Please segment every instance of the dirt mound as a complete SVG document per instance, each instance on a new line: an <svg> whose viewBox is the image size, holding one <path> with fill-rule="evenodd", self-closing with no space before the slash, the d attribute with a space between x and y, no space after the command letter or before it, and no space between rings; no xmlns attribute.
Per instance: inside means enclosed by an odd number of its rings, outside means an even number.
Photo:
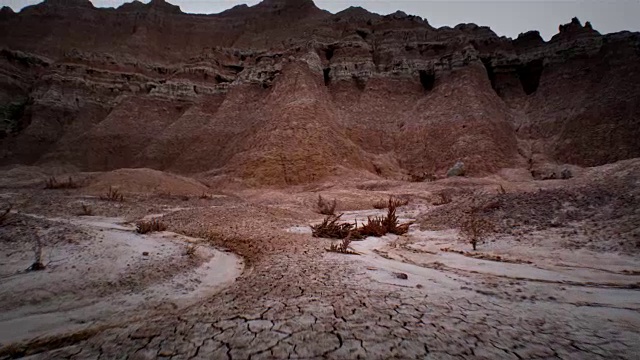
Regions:
<svg viewBox="0 0 640 360"><path fill-rule="evenodd" d="M591 170L588 177L569 182L573 186L554 186L558 181L551 181L549 187L527 192L488 193L464 193L454 196L454 202L438 207L422 218L421 223L423 228L438 229L451 227L457 228L463 220L473 213L490 220L495 226L495 231L499 234L522 235L554 228L570 228L563 233L565 236L583 234L588 248L601 250L605 247L628 253L640 253L640 213L638 209L640 194L637 184L640 174L637 161L628 161L623 164L611 165Z"/></svg>
<svg viewBox="0 0 640 360"><path fill-rule="evenodd" d="M179 195L200 195L204 193L210 193L212 190L195 180L185 177L160 171L143 168L141 169L121 169L99 174L88 180L86 188L88 192L102 194L111 186L125 193L149 193Z"/></svg>

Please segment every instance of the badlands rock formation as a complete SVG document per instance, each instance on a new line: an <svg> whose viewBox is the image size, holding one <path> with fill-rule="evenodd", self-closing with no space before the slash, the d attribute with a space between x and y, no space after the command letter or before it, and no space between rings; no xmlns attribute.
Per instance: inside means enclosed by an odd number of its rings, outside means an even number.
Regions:
<svg viewBox="0 0 640 360"><path fill-rule="evenodd" d="M265 0L254 7L238 6L216 15L184 14L178 7L160 0L127 3L115 9L96 8L87 0L48 0L15 13L6 6L0 12L0 113L2 117L1 164L67 165L83 171L101 171L127 167L146 167L186 174L238 178L252 185L287 185L311 182L336 173L365 172L395 179L426 172L442 175L457 161L464 161L468 175L483 175L507 167L524 167L533 173L550 164L595 166L640 156L640 34L625 32L604 35L575 19L559 28L559 33L546 43L535 30L513 39L498 36L488 28L469 23L435 29L424 19L399 12L384 17L355 7L333 15L316 7L311 0Z"/></svg>

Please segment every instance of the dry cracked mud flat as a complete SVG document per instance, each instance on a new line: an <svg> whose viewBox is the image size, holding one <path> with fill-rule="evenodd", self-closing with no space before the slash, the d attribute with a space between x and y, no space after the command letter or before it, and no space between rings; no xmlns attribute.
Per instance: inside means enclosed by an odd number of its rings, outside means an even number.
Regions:
<svg viewBox="0 0 640 360"><path fill-rule="evenodd" d="M238 189L217 192L192 180L145 169L106 173L72 174L81 187L75 189L43 190L43 179L32 167L4 170L0 184L2 204L13 204L0 229L0 358L63 359L386 359L393 358L554 359L637 359L640 353L640 292L638 188L640 161L632 160L580 171L570 180L532 181L507 172L486 178L445 179L427 183L334 179L318 185L275 190ZM336 200L345 221L384 213L371 205L392 195L410 200L398 213L402 221L414 221L407 235L389 235L351 243L358 256L325 252L332 240L312 238L309 225L323 220L313 209L318 196ZM487 215L503 226L474 252L458 238L456 221L470 203L483 205ZM168 225L167 231L141 235L134 232L136 220L158 218ZM44 271L26 271L33 261L36 238L43 244ZM100 200L109 184L123 191L123 203ZM452 193L453 203L437 206L432 201L444 190ZM92 216L78 216L83 204L91 208Z"/></svg>

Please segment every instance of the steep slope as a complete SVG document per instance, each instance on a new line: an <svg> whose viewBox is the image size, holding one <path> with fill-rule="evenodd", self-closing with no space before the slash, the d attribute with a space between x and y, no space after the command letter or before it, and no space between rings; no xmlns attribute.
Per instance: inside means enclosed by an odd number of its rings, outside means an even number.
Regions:
<svg viewBox="0 0 640 360"><path fill-rule="evenodd" d="M97 9L87 0L49 0L16 13L5 7L0 12L0 114L2 118L1 163L72 165L82 170L108 170L126 167L145 167L182 173L234 176L254 185L286 185L315 181L342 169L371 172L385 177L402 178L411 173L442 173L458 159L466 163L471 175L491 173L505 167L525 167L532 171L551 162L592 166L640 156L640 110L640 35L627 32L603 35L574 19L547 43L534 31L513 40L497 36L488 28L470 24L434 29L426 20L399 12L384 17L355 7L333 15L316 7L311 0L266 0L253 7L239 6L215 15L183 14L179 8L160 0L127 3L116 9Z"/></svg>

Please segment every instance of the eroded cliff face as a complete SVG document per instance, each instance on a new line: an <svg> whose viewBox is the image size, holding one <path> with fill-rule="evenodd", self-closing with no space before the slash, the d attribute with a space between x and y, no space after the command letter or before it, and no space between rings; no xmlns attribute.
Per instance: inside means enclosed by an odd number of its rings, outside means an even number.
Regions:
<svg viewBox="0 0 640 360"><path fill-rule="evenodd" d="M366 171L393 179L424 172L442 173L457 160L465 161L471 174L488 174L506 166L533 169L545 163L564 163L591 166L640 156L640 35L634 32L603 35L574 19L547 43L534 31L513 40L495 35L489 28L466 24L436 30L425 20L402 13L380 16L355 7L334 15L317 8L311 0L266 0L254 7L238 6L217 15L190 15L161 0L127 3L116 9L96 9L88 0L49 0L16 13L5 7L0 13L0 114L3 118L2 163L51 164L73 165L82 170L107 170L124 167L146 167L183 173L203 173L238 177L254 185L284 185L311 182L343 170Z"/></svg>

